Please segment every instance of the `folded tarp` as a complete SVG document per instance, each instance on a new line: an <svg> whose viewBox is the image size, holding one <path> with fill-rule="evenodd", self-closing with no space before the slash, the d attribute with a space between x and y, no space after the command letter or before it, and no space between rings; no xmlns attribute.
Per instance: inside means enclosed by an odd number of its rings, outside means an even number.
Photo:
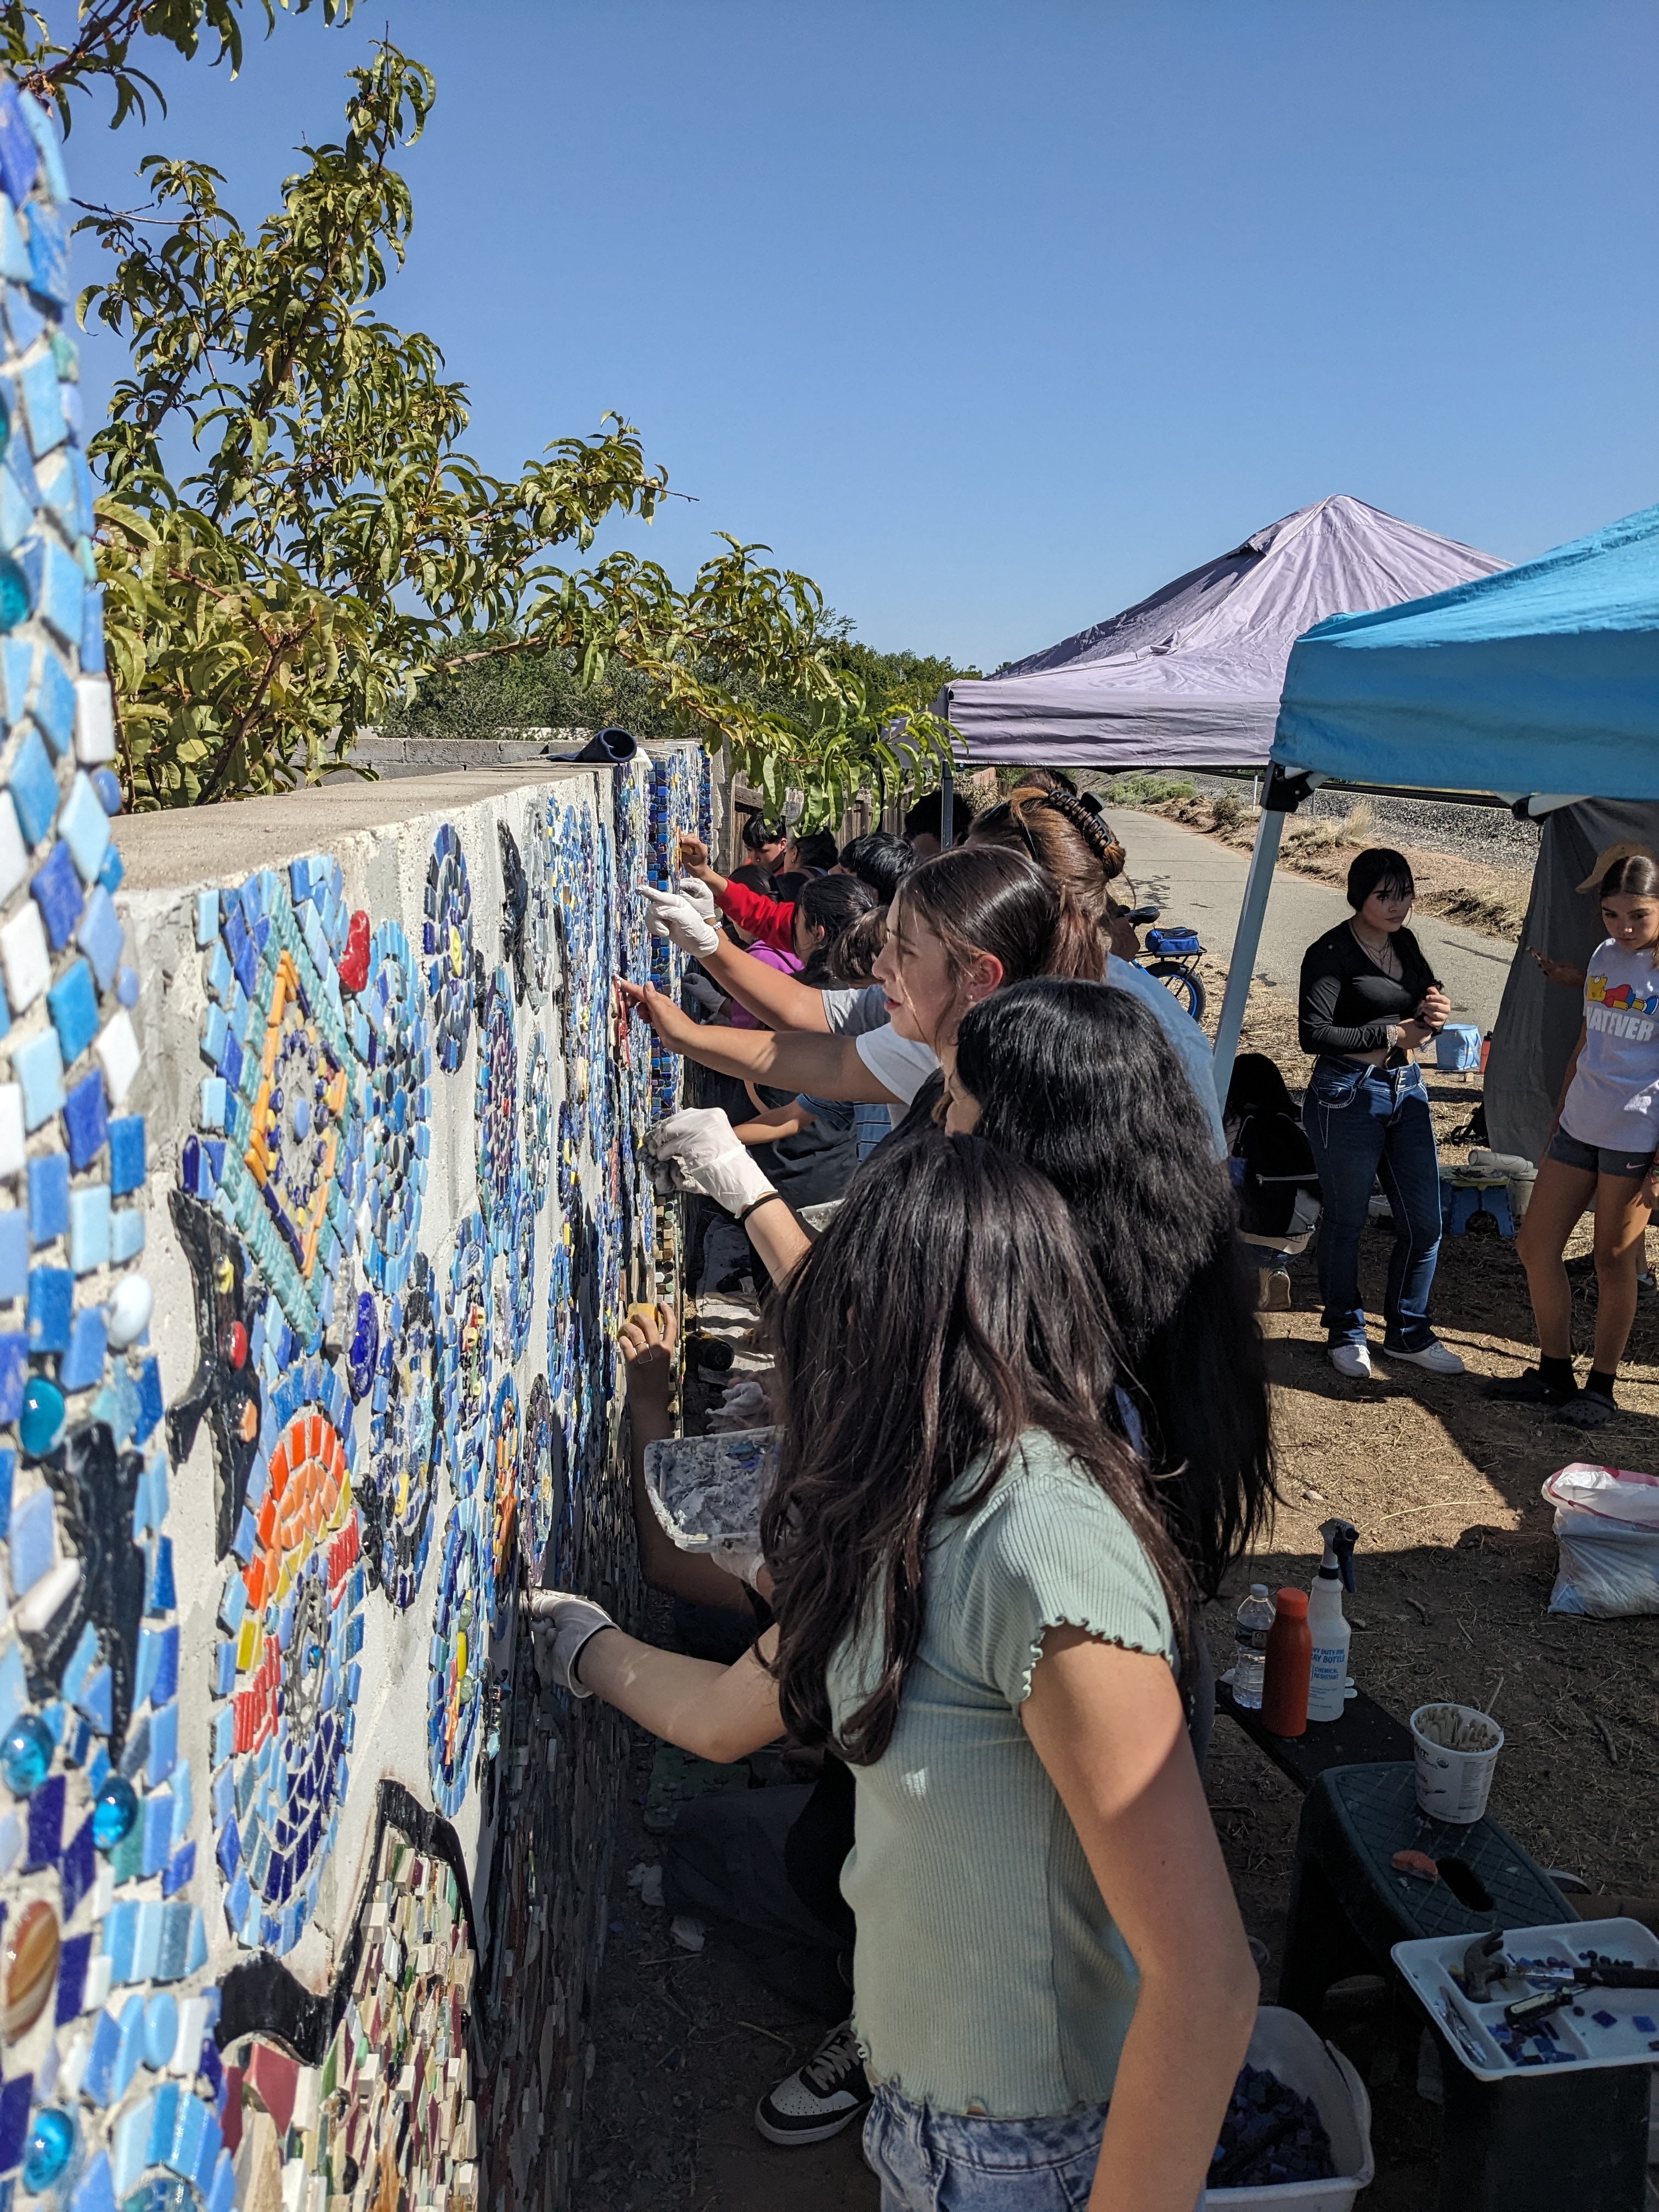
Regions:
<svg viewBox="0 0 1659 2212"><path fill-rule="evenodd" d="M1328 619L1297 641L1288 660L1273 759L1344 781L1426 790L1590 793L1605 799L1659 799L1659 507L1650 507L1530 562L1408 605Z"/></svg>
<svg viewBox="0 0 1659 2212"><path fill-rule="evenodd" d="M1071 768L1263 766L1272 744L1285 666L1295 638L1333 613L1389 606L1501 568L1496 558L1409 524L1350 497L1334 495L1272 524L1228 553L1179 578L1134 607L984 679L957 679L934 702L959 734L969 765L1024 762Z"/></svg>

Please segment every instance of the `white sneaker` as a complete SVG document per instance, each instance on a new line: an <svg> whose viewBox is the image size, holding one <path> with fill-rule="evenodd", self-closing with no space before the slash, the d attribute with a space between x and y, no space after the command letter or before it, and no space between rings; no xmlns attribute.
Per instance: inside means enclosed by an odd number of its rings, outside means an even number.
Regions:
<svg viewBox="0 0 1659 2212"><path fill-rule="evenodd" d="M1370 1379L1373 1371L1368 1344L1341 1343L1328 1348L1328 1358L1340 1374L1349 1379Z"/></svg>
<svg viewBox="0 0 1659 2212"><path fill-rule="evenodd" d="M1462 1375L1466 1371L1465 1364L1459 1356L1437 1340L1432 1340L1419 1351L1408 1351L1384 1346L1384 1357L1391 1361L1404 1361L1432 1374L1445 1376Z"/></svg>

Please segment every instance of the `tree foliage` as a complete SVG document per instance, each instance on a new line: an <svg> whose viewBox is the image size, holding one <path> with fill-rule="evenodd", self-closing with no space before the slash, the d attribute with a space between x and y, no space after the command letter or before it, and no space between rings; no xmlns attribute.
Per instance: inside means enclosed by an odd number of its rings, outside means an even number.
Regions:
<svg viewBox="0 0 1659 2212"><path fill-rule="evenodd" d="M22 0L0 0L0 57L23 86L60 112L66 131L71 125L75 98L93 85L107 86L114 99L113 128L133 114L146 115L150 100L166 107L156 82L133 59L135 47L152 40L191 60L208 45L215 62L237 76L244 56L242 0L80 0L75 37L67 45L52 40L45 15ZM350 16L356 0L280 0L284 12L304 14L318 4L328 23L343 22ZM276 0L258 0L268 34L276 21Z"/></svg>
<svg viewBox="0 0 1659 2212"><path fill-rule="evenodd" d="M430 337L395 329L376 309L406 250L413 206L392 156L422 131L435 91L427 70L388 45L352 72L342 141L307 147L277 210L250 234L220 198L220 175L200 161L146 158L147 208L95 211L86 219L113 259L111 276L84 291L80 306L127 342L132 363L88 452L101 479L100 551L128 796L137 806L193 804L292 786L349 761L356 734L425 685L526 654L560 657L591 694L618 670L643 680L672 727L730 745L738 768L770 795L800 789L809 820L835 815L862 782L936 757L943 733L915 701L876 685L811 580L728 538L683 591L659 564L621 550L574 569L552 558L566 545L585 553L608 518L653 516L669 488L630 424L612 415L591 436L559 439L512 480L489 475L462 450L468 405ZM224 0L194 14L225 36Z"/></svg>

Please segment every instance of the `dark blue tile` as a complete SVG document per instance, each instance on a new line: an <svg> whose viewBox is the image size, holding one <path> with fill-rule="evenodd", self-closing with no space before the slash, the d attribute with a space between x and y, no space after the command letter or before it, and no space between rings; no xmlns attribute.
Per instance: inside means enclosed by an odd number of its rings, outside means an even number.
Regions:
<svg viewBox="0 0 1659 2212"><path fill-rule="evenodd" d="M62 1888L62 1917L66 1921L72 1917L82 1897L91 1889L96 1875L96 1861L90 1815L82 1824L63 1852L59 1869Z"/></svg>
<svg viewBox="0 0 1659 2212"><path fill-rule="evenodd" d="M101 1072L94 1068L69 1091L62 1110L71 1164L77 1172L90 1166L107 1141L108 1115Z"/></svg>
<svg viewBox="0 0 1659 2212"><path fill-rule="evenodd" d="M141 1444L145 1442L161 1418L164 1404L157 1358L152 1354L139 1367L136 1376L138 1413L134 1431L136 1441Z"/></svg>
<svg viewBox="0 0 1659 2212"><path fill-rule="evenodd" d="M33 1872L55 1867L62 1853L62 1830L64 1808L65 1777L61 1773L50 1776L27 1800L27 1846L23 1871Z"/></svg>
<svg viewBox="0 0 1659 2212"><path fill-rule="evenodd" d="M0 2087L0 2173L10 2174L21 2166L33 2096L33 2075L25 2074L15 2076Z"/></svg>
<svg viewBox="0 0 1659 2212"><path fill-rule="evenodd" d="M40 911L52 951L58 951L68 942L80 919L84 902L82 887L68 844L60 839L53 845L48 857L31 879L30 889Z"/></svg>
<svg viewBox="0 0 1659 2212"><path fill-rule="evenodd" d="M163 1898L172 1898L179 1891L188 1887L193 1878L195 1864L196 1844L192 1841L185 1844L173 1855L162 1876Z"/></svg>
<svg viewBox="0 0 1659 2212"><path fill-rule="evenodd" d="M61 1947L57 1990L56 2023L60 2026L77 2016L82 2008L86 1977L94 1936L89 1933L64 1939Z"/></svg>

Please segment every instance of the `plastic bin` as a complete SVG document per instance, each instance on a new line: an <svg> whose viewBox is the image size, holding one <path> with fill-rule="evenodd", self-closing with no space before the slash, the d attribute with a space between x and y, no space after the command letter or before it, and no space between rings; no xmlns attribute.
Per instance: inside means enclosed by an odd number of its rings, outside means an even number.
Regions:
<svg viewBox="0 0 1659 2212"><path fill-rule="evenodd" d="M1331 2142L1339 2175L1327 2180L1206 2190L1200 2203L1212 2212L1272 2212L1272 2208L1294 2208L1296 2212L1350 2212L1358 2195L1375 2177L1370 2136L1370 2107L1366 2090L1346 2056L1322 2039L1301 2015L1286 2009L1261 2006L1247 2053L1248 2063L1272 2072L1280 2081L1314 2101Z"/></svg>
<svg viewBox="0 0 1659 2212"><path fill-rule="evenodd" d="M1480 1050L1482 1040L1479 1028L1472 1024L1447 1023L1438 1032L1435 1041L1436 1047L1435 1065L1438 1070L1468 1073L1478 1071L1481 1064Z"/></svg>

